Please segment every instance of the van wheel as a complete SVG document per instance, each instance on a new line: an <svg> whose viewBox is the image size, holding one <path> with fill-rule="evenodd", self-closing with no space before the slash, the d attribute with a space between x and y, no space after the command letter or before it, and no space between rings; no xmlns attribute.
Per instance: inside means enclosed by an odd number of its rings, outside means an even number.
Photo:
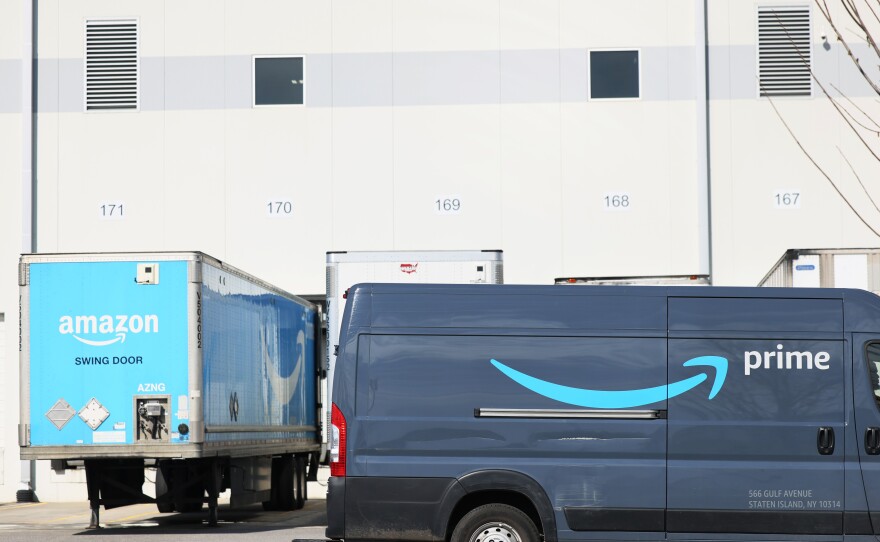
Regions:
<svg viewBox="0 0 880 542"><path fill-rule="evenodd" d="M451 537L451 542L538 542L539 534L535 525L527 515L515 507L503 504L494 503L481 506L472 510L463 517L456 526Z"/></svg>

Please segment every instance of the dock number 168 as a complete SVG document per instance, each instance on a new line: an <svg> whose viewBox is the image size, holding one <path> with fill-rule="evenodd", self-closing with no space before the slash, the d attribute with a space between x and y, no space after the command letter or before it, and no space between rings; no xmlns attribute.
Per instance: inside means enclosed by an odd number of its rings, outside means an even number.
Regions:
<svg viewBox="0 0 880 542"><path fill-rule="evenodd" d="M608 193L604 196L602 201L604 210L609 211L624 211L629 210L632 201L629 193L619 192Z"/></svg>

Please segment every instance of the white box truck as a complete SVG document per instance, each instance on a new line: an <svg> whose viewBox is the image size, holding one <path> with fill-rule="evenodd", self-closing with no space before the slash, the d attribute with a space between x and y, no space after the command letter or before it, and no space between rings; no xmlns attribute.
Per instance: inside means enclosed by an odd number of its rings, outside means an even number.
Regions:
<svg viewBox="0 0 880 542"><path fill-rule="evenodd" d="M354 285L360 283L435 283L458 284L503 284L503 252L499 250L456 250L452 251L364 251L328 252L326 260L327 362L327 377L324 381L323 406L326 419L325 427L330 427L330 412L332 383L342 316L346 302L346 292ZM325 456L327 439L326 430L323 435Z"/></svg>
<svg viewBox="0 0 880 542"><path fill-rule="evenodd" d="M880 248L854 248L850 249L788 249L760 281L758 286L777 287L821 287L854 288L865 290L880 294Z"/></svg>

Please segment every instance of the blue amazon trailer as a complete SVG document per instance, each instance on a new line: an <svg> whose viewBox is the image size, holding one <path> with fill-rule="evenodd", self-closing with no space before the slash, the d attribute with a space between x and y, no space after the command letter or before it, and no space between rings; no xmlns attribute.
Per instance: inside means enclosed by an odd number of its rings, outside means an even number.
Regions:
<svg viewBox="0 0 880 542"><path fill-rule="evenodd" d="M313 473L320 447L317 361L322 342L316 341L317 307L207 255L196 252L98 254L38 254L21 256L19 275L21 307L21 415L19 437L22 460L53 460L62 468L85 468L92 516L91 527L98 527L100 505L110 508L140 502L155 502L161 512L200 510L207 502L210 522L217 522L217 494L229 488L233 506L262 502L267 509L292 509L303 506L308 468ZM155 499L144 494L145 467L155 469Z"/></svg>
<svg viewBox="0 0 880 542"><path fill-rule="evenodd" d="M880 534L880 297L862 290L625 286L481 286L364 284L351 288L343 319L333 396L327 537L334 539L474 542L628 540L875 542Z"/></svg>

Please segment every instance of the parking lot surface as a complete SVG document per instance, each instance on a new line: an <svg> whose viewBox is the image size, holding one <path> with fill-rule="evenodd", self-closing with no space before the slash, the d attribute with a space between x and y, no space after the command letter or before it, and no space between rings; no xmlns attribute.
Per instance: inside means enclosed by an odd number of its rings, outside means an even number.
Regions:
<svg viewBox="0 0 880 542"><path fill-rule="evenodd" d="M207 526L207 507L199 513L177 514L159 514L154 504L141 504L100 511L101 530L87 530L90 514L88 502L59 503L14 503L0 504L0 541L81 541L86 539L163 541L177 540L221 542L225 540L258 540L262 542L289 541L293 539L323 539L326 522L326 501L322 499L308 500L303 509L289 512L265 512L259 504L244 508L230 509L228 504L220 504L218 525L214 527Z"/></svg>

